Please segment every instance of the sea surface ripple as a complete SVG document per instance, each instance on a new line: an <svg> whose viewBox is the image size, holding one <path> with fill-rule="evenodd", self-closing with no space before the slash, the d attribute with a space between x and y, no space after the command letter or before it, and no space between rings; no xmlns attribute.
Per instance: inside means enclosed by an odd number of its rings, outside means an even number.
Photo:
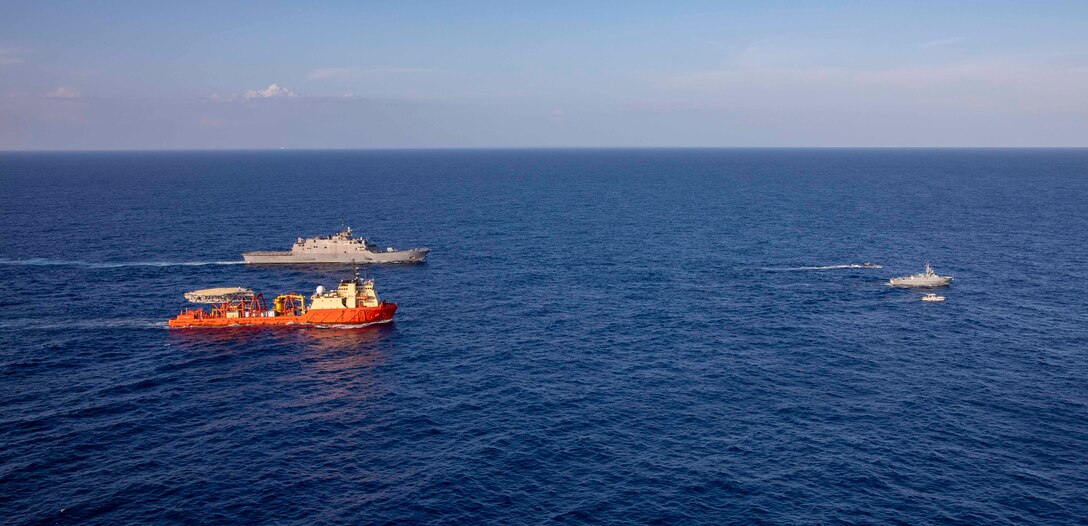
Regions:
<svg viewBox="0 0 1088 526"><path fill-rule="evenodd" d="M1088 150L892 150L640 150L102 153L0 154L0 508L9 524L569 524L1085 523L1088 503ZM296 237L332 233L343 223L394 247L428 246L435 250L424 265L367 267L383 297L400 304L395 325L355 330L309 328L168 330L163 322L185 306L185 290L241 285L271 294L334 285L347 269L323 266L268 267L235 264L244 250L286 249ZM921 292L887 287L887 278L920 271L925 262L957 278L939 305L919 302ZM854 268L870 260L884 269Z"/></svg>

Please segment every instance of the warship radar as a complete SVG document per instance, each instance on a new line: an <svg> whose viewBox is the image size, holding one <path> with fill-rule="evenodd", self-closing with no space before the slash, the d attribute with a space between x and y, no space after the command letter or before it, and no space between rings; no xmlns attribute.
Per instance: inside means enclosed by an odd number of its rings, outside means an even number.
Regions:
<svg viewBox="0 0 1088 526"><path fill-rule="evenodd" d="M941 276L935 273L927 262L924 273L916 274L910 276L893 278L889 281L889 285L901 287L936 287L948 285L954 278L953 276Z"/></svg>
<svg viewBox="0 0 1088 526"><path fill-rule="evenodd" d="M352 237L352 229L349 227L334 235L309 238L298 238L289 252L254 251L241 254L245 263L260 264L348 263L371 264L396 263L416 263L423 262L430 249L425 247L410 249L398 250L391 247L383 250L372 244L367 238Z"/></svg>

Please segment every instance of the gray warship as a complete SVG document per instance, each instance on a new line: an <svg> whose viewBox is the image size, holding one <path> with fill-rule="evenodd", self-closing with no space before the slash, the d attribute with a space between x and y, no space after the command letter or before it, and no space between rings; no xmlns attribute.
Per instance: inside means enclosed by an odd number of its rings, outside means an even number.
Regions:
<svg viewBox="0 0 1088 526"><path fill-rule="evenodd" d="M925 272L909 276L892 278L889 282L890 285L900 287L936 287L948 285L954 278L953 276L942 276L935 273L928 262L925 264Z"/></svg>
<svg viewBox="0 0 1088 526"><path fill-rule="evenodd" d="M245 263L264 264L352 263L367 264L400 263L420 263L431 250L425 247L401 250L390 248L382 250L372 244L365 238L353 237L351 228L349 227L334 235L309 238L298 238L289 252L254 251L241 254Z"/></svg>

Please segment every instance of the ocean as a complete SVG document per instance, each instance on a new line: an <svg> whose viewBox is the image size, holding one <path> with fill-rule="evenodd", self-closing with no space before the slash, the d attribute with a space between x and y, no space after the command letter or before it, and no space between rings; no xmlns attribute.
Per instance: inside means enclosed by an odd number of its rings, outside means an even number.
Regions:
<svg viewBox="0 0 1088 526"><path fill-rule="evenodd" d="M637 149L625 150L305 151L0 154L0 508L9 524L872 524L1084 524L1088 516L1088 153L1085 149ZM270 294L334 285L351 272L343 266L251 266L239 264L243 250L286 250L297 237L332 234L345 224L385 246L433 248L425 264L365 267L384 299L400 304L394 325L367 328L167 329L164 322L185 307L184 291L239 285ZM922 291L888 287L888 278L920 272L927 262L955 278L942 303L919 302ZM855 268L870 260L884 269Z"/></svg>

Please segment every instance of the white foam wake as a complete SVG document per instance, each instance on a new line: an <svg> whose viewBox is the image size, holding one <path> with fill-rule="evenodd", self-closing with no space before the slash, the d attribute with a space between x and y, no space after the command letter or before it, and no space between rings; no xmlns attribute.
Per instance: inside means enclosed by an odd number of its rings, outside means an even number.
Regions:
<svg viewBox="0 0 1088 526"><path fill-rule="evenodd" d="M879 266L866 267L865 265L857 264L846 264L845 265L811 266L778 268L762 268L762 270L769 271L795 271L818 270L849 269L870 268L883 268Z"/></svg>
<svg viewBox="0 0 1088 526"><path fill-rule="evenodd" d="M315 328L322 329L355 329L391 323L393 319L387 319L373 322L358 324L320 324L314 325Z"/></svg>
<svg viewBox="0 0 1088 526"><path fill-rule="evenodd" d="M164 329L168 328L167 322L163 319L131 318L99 319L27 319L0 319L0 330L36 331L43 330L65 330L69 329L76 330L101 329Z"/></svg>
<svg viewBox="0 0 1088 526"><path fill-rule="evenodd" d="M17 266L64 266L95 269L105 269L135 267L161 267L184 266L229 265L242 264L245 261L201 261L179 262L146 261L128 262L92 262L44 259L37 258L18 260L0 258L0 265Z"/></svg>

